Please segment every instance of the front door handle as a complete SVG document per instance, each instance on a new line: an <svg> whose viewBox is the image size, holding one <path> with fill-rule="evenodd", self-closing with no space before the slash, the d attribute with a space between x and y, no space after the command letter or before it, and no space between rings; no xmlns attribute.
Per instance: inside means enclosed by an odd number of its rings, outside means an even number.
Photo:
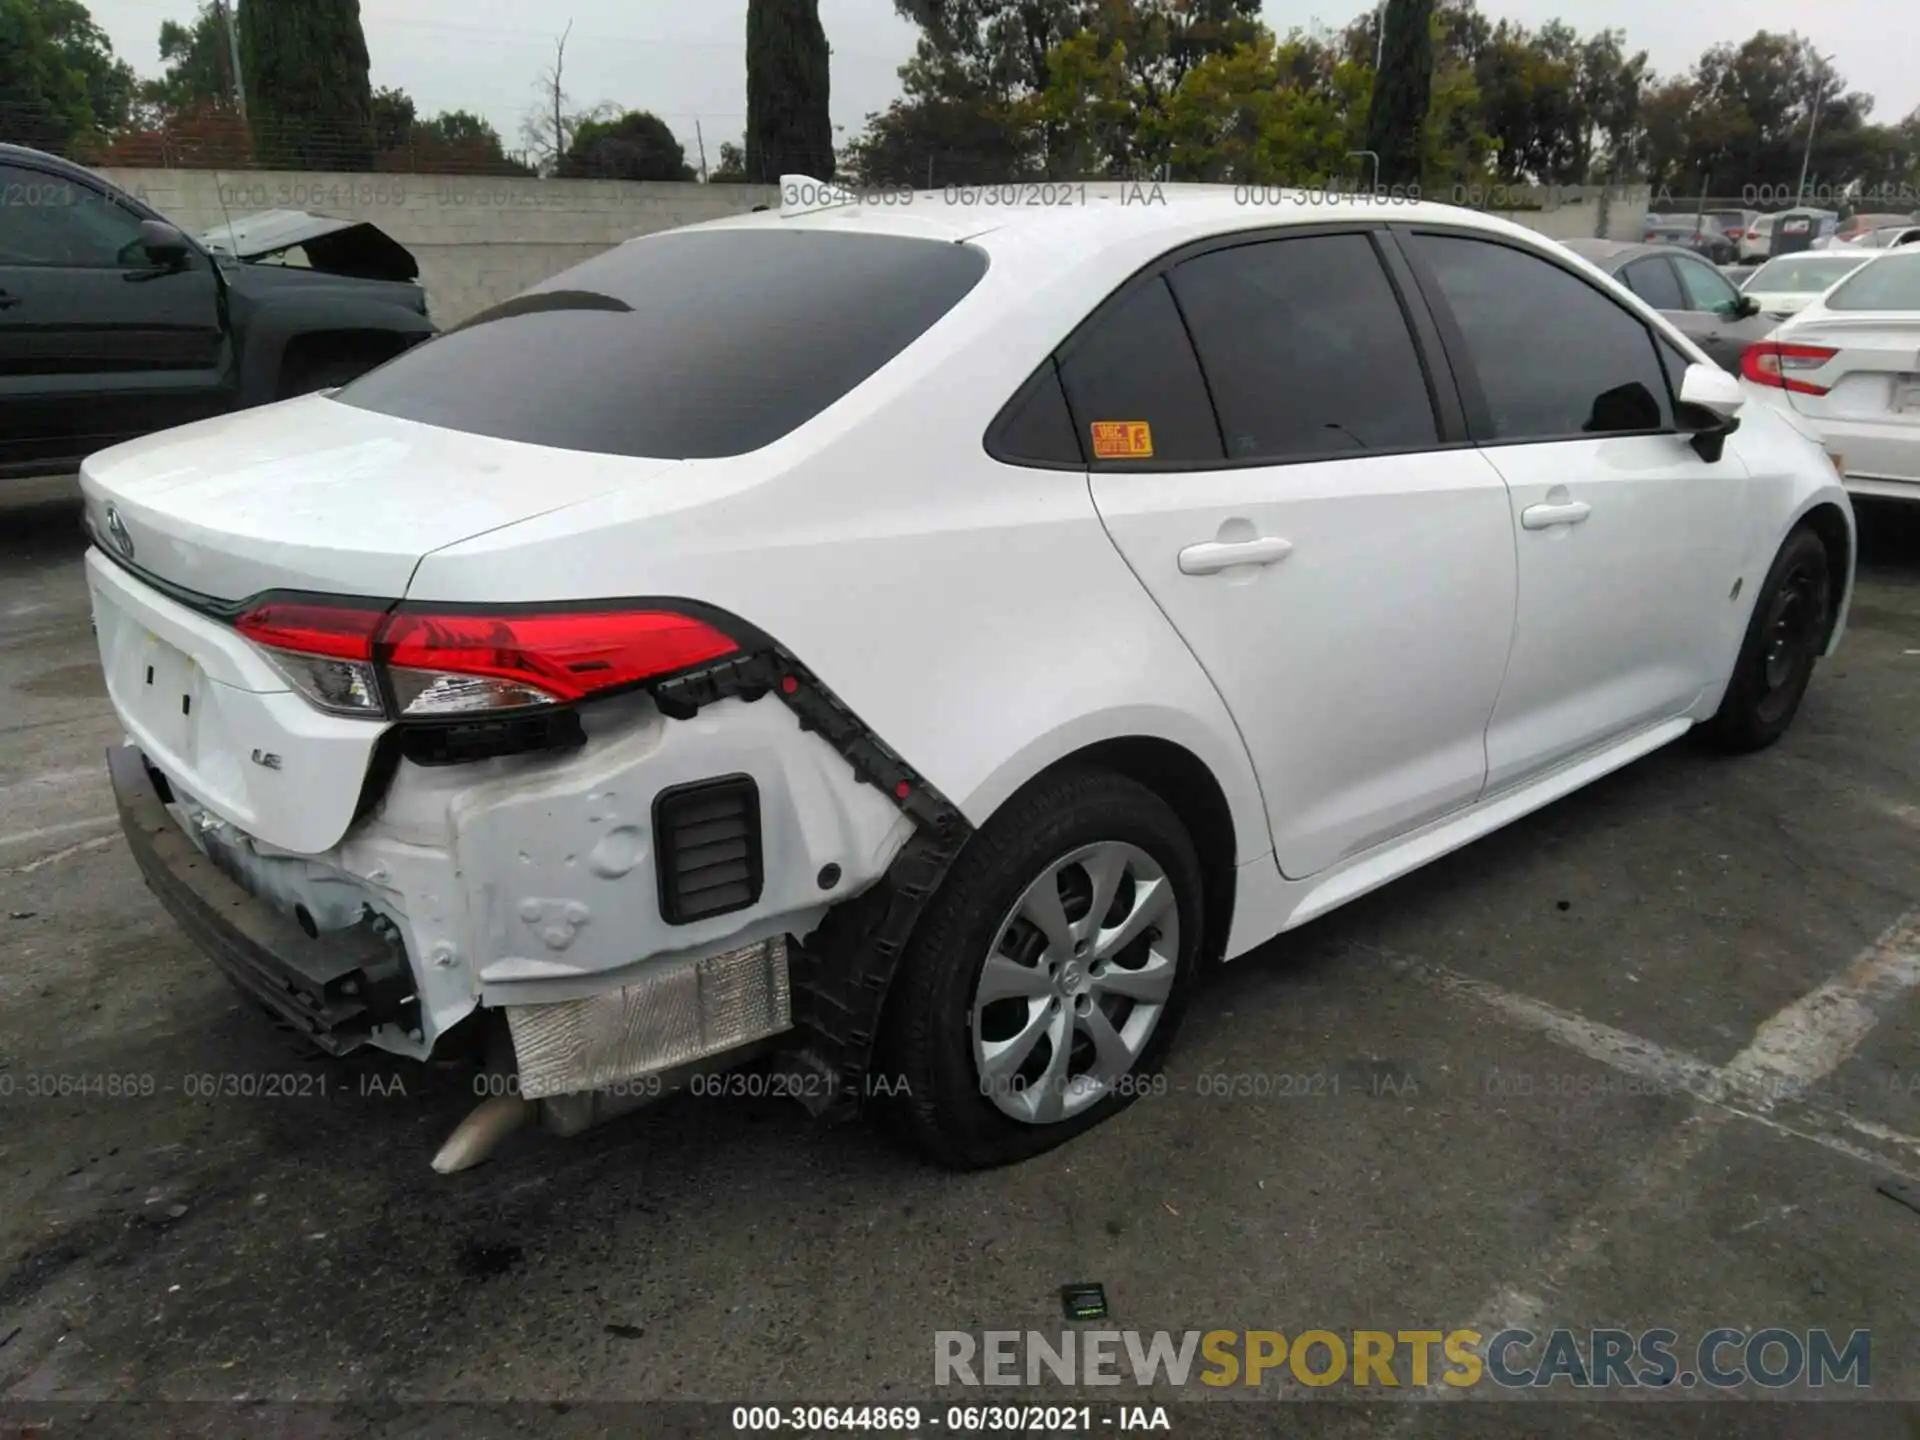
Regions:
<svg viewBox="0 0 1920 1440"><path fill-rule="evenodd" d="M1234 542L1206 542L1187 547L1178 554L1179 570L1184 574L1194 576L1212 575L1237 566L1250 565L1269 565L1284 559L1293 548L1289 541L1276 537L1262 537L1251 540Z"/></svg>
<svg viewBox="0 0 1920 1440"><path fill-rule="evenodd" d="M1541 530L1564 524L1569 525L1582 523L1590 516L1591 508L1587 503L1574 501L1560 504L1543 504L1532 506L1522 512L1523 527L1530 530Z"/></svg>
<svg viewBox="0 0 1920 1440"><path fill-rule="evenodd" d="M0 310L9 310L17 307L23 303L21 298L5 291L0 291Z"/></svg>

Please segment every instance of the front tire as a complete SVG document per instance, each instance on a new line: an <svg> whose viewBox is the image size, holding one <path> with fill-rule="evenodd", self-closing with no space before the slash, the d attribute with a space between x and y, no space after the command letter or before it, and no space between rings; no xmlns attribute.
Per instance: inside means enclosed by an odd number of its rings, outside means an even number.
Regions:
<svg viewBox="0 0 1920 1440"><path fill-rule="evenodd" d="M1832 573L1825 547L1812 531L1799 528L1784 543L1758 596L1736 665L1720 709L1701 728L1704 741L1725 753L1750 753L1772 746L1791 727L1827 635L1832 609Z"/></svg>
<svg viewBox="0 0 1920 1440"><path fill-rule="evenodd" d="M1014 799L968 842L916 930L895 980L882 1047L884 1070L905 1080L895 1109L910 1138L934 1160L957 1170L1011 1164L1049 1150L1114 1116L1142 1094L1165 1084L1157 1075L1194 985L1204 940L1201 868L1193 843L1169 805L1149 789L1119 774L1085 768L1047 777Z"/></svg>

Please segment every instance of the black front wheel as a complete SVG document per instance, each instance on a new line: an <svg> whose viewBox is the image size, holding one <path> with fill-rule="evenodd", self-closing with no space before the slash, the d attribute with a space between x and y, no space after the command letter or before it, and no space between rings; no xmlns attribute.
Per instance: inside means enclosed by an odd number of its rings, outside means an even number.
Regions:
<svg viewBox="0 0 1920 1440"><path fill-rule="evenodd" d="M1732 753L1748 753L1770 746L1789 730L1829 632L1833 601L1833 579L1825 546L1809 529L1795 530L1778 554L1759 595L1728 689L1718 712L1702 728L1704 738L1716 748Z"/></svg>

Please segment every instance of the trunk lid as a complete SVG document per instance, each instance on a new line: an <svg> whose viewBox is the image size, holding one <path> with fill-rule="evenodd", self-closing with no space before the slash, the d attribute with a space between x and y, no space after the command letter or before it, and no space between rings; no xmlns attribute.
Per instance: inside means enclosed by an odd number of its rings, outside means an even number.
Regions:
<svg viewBox="0 0 1920 1440"><path fill-rule="evenodd" d="M457 432L349 406L315 395L201 422L103 451L87 460L80 473L88 525L98 544L152 577L208 598L238 600L275 588L398 600L422 557L436 549L581 502L675 467L681 462L567 453Z"/></svg>
<svg viewBox="0 0 1920 1440"><path fill-rule="evenodd" d="M1784 343L1831 347L1837 351L1818 371L1803 372L1801 378L1826 388L1826 393L1817 395L1788 391L1790 401L1797 410L1820 418L1875 421L1920 431L1920 312L1873 312L1840 314L1816 311L1802 313L1801 321L1776 337Z"/></svg>
<svg viewBox="0 0 1920 1440"><path fill-rule="evenodd" d="M175 789L266 847L298 854L322 854L340 841L353 822L383 720L330 715L309 704L233 625L200 601L238 602L272 589L401 600L423 555L648 479L668 480L679 463L566 453L452 432L312 396L165 433L93 456L81 473L89 524L99 548L86 559L96 634L109 696L124 728Z"/></svg>

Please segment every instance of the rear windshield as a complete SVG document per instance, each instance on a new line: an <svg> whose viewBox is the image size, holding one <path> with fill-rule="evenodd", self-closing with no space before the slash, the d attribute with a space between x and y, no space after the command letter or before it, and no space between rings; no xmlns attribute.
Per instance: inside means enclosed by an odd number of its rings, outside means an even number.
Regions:
<svg viewBox="0 0 1920 1440"><path fill-rule="evenodd" d="M926 239L789 229L670 232L618 247L460 325L336 392L334 399L364 409L480 435L564 449L668 460L742 455L777 441L860 385L953 308L986 273L986 254L972 247Z"/></svg>
<svg viewBox="0 0 1920 1440"><path fill-rule="evenodd" d="M1818 259L1805 256L1794 256L1771 261L1762 266L1746 281L1745 289L1758 293L1814 294L1827 289L1861 263L1859 259L1851 260Z"/></svg>
<svg viewBox="0 0 1920 1440"><path fill-rule="evenodd" d="M1825 300L1826 309L1854 311L1920 311L1920 254L1894 252L1865 265L1831 293Z"/></svg>

